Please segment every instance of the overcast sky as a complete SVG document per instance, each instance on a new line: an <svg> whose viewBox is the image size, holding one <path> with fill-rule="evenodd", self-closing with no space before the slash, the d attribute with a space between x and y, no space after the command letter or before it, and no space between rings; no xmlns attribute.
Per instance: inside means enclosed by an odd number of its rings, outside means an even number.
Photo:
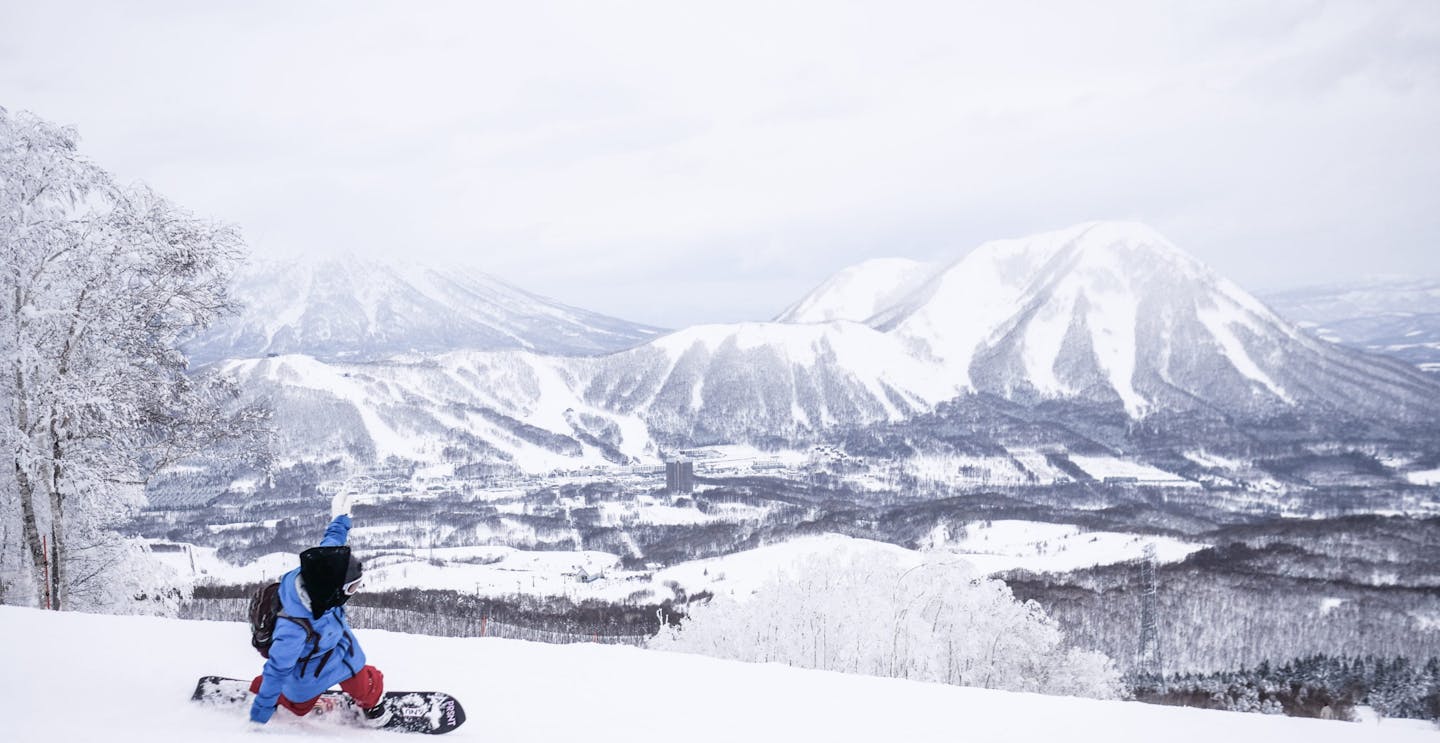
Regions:
<svg viewBox="0 0 1440 743"><path fill-rule="evenodd" d="M1264 290L1378 274L1440 276L1440 2L1198 2L682 3L133 3L0 0L0 105L79 127L85 152L126 180L142 180L194 211L240 224L256 254L342 250L434 260L459 258L532 291L625 318L668 326L772 317L834 271L871 257L954 258L983 242L1104 218L1141 219L1246 288Z"/></svg>

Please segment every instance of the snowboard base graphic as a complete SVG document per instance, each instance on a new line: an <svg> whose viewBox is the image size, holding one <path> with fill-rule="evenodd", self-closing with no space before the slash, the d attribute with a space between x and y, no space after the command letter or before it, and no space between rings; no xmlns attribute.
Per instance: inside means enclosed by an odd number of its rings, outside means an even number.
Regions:
<svg viewBox="0 0 1440 743"><path fill-rule="evenodd" d="M350 697L340 691L326 691L320 695L314 708L304 718L333 721L338 724L413 733L442 734L452 731L465 721L465 712L458 702L448 694L432 692L386 691L380 702L386 710L383 724L366 719ZM193 701L219 706L249 707L253 700L249 681L216 676L204 676L199 679L192 697ZM282 707L276 710L277 715L290 714Z"/></svg>

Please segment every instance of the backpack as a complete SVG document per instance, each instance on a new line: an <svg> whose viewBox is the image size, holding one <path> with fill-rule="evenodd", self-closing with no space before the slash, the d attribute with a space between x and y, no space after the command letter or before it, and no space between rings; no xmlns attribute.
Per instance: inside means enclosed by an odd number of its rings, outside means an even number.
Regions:
<svg viewBox="0 0 1440 743"><path fill-rule="evenodd" d="M257 588L250 599L248 613L251 631L251 644L262 656L268 659L270 648L273 643L275 629L280 619L292 621L303 627L306 631L307 641L313 638L318 639L309 620L284 614L279 593L280 585L277 581Z"/></svg>

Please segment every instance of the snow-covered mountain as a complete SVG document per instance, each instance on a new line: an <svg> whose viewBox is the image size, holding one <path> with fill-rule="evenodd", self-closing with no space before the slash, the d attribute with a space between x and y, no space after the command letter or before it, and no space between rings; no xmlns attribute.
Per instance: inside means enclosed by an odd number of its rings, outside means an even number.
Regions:
<svg viewBox="0 0 1440 743"><path fill-rule="evenodd" d="M1427 378L1402 365L1325 343L1278 317L1253 296L1219 276L1146 225L1099 221L1026 238L987 243L929 279L923 287L871 319L872 326L906 341L915 352L934 361L961 386L1015 400L1069 399L1120 404L1134 418L1156 410L1202 408L1245 417L1267 417L1301 408L1387 418L1407 418L1435 413L1437 387Z"/></svg>
<svg viewBox="0 0 1440 743"><path fill-rule="evenodd" d="M292 459L327 460L342 455L359 464L387 460L489 462L531 472L596 465L657 461L660 444L732 441L793 442L832 427L901 421L960 393L928 363L912 357L898 340L859 323L838 322L809 325L753 324L699 326L670 334L634 349L601 357L554 357L524 351L462 352L367 363L323 361L299 354L224 362L220 368L239 380L248 395L267 398L275 410L277 449Z"/></svg>
<svg viewBox="0 0 1440 743"><path fill-rule="evenodd" d="M1433 373L1440 373L1440 279L1390 278L1298 289L1264 295L1263 299L1279 313L1327 340L1367 351L1396 357Z"/></svg>
<svg viewBox="0 0 1440 743"><path fill-rule="evenodd" d="M1322 324L1368 316L1440 314L1440 279L1405 277L1379 277L1352 282L1300 288L1266 293L1262 298L1278 311L1299 322Z"/></svg>
<svg viewBox="0 0 1440 743"><path fill-rule="evenodd" d="M597 360L584 395L594 405L621 413L641 416L656 432L689 441L784 440L829 428L903 419L956 395L960 390L925 361L910 354L900 339L859 323L838 321L815 324L756 323L698 326L679 331L642 346Z"/></svg>
<svg viewBox="0 0 1440 743"><path fill-rule="evenodd" d="M839 271L775 318L775 322L788 323L812 323L842 320L865 322L878 312L892 306L915 290L936 271L937 265L904 258L872 259Z"/></svg>
<svg viewBox="0 0 1440 743"><path fill-rule="evenodd" d="M1194 743L1303 740L1313 742L1434 740L1433 724L1410 720L1352 723L1029 694L868 677L596 644L553 645L491 638L440 638L364 629L365 607L350 613L367 654L393 689L440 689L452 694L466 707L469 720L446 739L518 743L581 739L601 742L664 738L681 729L687 742L823 740L835 743L899 740L920 743L966 738L987 741L1166 741ZM189 701L197 677L216 674L248 679L258 672L263 660L250 648L243 623L112 616L0 607L0 659L7 672L0 679L0 691L8 701L7 741L94 741L104 743L238 743L275 737L311 741L393 741L404 737L280 713L259 730L248 724L244 708L212 708ZM123 693L76 693L77 668L145 669L127 676ZM576 714L555 714L566 705L581 708Z"/></svg>
<svg viewBox="0 0 1440 743"><path fill-rule="evenodd" d="M238 379L248 394L269 399L275 411L276 447L288 459L330 460L341 456L362 464L392 457L419 462L484 462L537 472L591 465L624 464L656 455L647 426L640 418L595 406L581 397L582 376L593 359L553 357L522 351L480 352L461 351L416 359L376 363L323 362L307 356L293 355L226 362L221 369Z"/></svg>
<svg viewBox="0 0 1440 743"><path fill-rule="evenodd" d="M652 338L659 330L571 307L521 290L489 275L464 267L439 267L358 260L324 260L253 263L238 277L233 291L245 306L241 314L186 345L195 364L224 359L255 358L273 354L303 354L323 359L357 361L378 359L406 353L439 353L457 350L525 349L548 354L587 355L624 349Z"/></svg>
<svg viewBox="0 0 1440 743"><path fill-rule="evenodd" d="M1204 412L1229 422L1299 419L1332 423L1358 419L1401 424L1440 418L1440 383L1411 366L1326 342L1276 316L1266 306L1143 225L1102 221L1021 239L991 242L937 271L908 262L872 261L821 287L779 322L697 326L666 334L609 355L552 356L527 350L414 354L366 364L293 355L226 362L251 393L275 403L285 457L328 459L343 452L359 463L395 457L423 462L488 462L532 472L586 465L654 460L663 447L730 442L793 446L829 431L904 421L954 399L1002 399L1023 405L1078 403L1138 419L1154 413ZM396 327L390 320L375 323L347 299L320 316L353 317L356 335L328 335L332 357L364 356L369 327ZM863 322L821 317L865 317Z"/></svg>

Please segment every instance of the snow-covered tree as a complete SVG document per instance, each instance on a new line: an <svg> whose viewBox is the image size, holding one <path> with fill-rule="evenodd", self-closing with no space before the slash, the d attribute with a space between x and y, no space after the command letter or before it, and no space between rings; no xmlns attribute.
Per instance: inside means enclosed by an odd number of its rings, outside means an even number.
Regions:
<svg viewBox="0 0 1440 743"><path fill-rule="evenodd" d="M180 341L232 308L226 291L243 243L233 228L194 217L145 187L124 187L78 152L76 133L24 112L12 114L0 107L0 307L0 386L7 398L0 440L13 462L1 476L5 523L0 564L9 591L4 598L60 608L113 607L127 597L164 595L148 567L132 567L143 554L111 529L143 503L143 481L154 469L236 432L257 430L258 410L227 411L232 390L221 380L189 376Z"/></svg>
<svg viewBox="0 0 1440 743"><path fill-rule="evenodd" d="M734 598L719 595L708 604L694 607L678 629L663 632L651 643L651 647L757 662L778 662L802 667L1011 690L1107 698L1118 697L1122 688L1118 671L1104 655L1065 646L1059 627L1033 602L1017 602L1004 582L976 575L966 562L930 560L908 569L892 556L869 553L816 557L771 579L751 595Z"/></svg>

